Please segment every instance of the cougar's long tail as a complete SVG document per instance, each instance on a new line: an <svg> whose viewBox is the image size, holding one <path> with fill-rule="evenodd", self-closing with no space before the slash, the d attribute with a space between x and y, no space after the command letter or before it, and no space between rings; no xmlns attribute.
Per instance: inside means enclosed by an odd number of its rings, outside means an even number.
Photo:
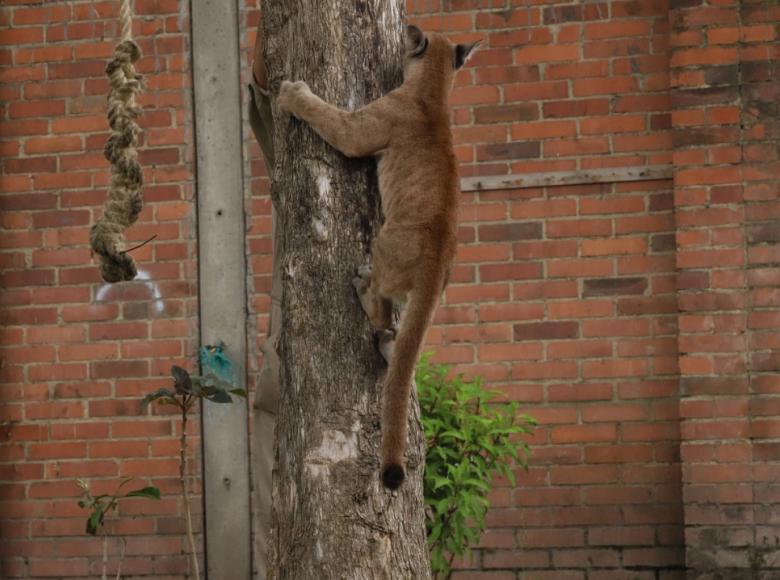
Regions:
<svg viewBox="0 0 780 580"><path fill-rule="evenodd" d="M419 357L424 337L438 302L442 284L438 281L430 290L411 292L403 312L399 331L396 338L383 390L381 467L383 484L390 489L396 489L404 482L405 474L403 458L406 444L410 394L416 364Z"/></svg>

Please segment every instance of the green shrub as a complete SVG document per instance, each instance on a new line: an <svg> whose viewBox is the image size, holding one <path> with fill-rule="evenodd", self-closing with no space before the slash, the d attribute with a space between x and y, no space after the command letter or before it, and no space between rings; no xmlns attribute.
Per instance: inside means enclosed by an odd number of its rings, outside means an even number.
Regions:
<svg viewBox="0 0 780 580"><path fill-rule="evenodd" d="M483 389L479 378L470 382L461 375L448 379L450 369L443 365L431 365L426 354L417 366L416 379L427 449L424 485L428 539L434 575L438 578L449 578L452 561L455 557L470 553L469 546L476 544L485 526L485 517L489 504L487 497L494 475L505 475L514 486L513 467L526 467L529 454L528 445L519 439L519 435L531 432L535 421L527 415L517 415L517 403L499 403L491 402L499 393Z"/></svg>

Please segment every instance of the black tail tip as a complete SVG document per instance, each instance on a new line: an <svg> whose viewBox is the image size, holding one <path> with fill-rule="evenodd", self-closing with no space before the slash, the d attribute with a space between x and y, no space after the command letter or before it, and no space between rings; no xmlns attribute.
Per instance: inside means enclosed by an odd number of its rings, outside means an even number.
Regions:
<svg viewBox="0 0 780 580"><path fill-rule="evenodd" d="M405 472L402 466L397 464L392 464L383 469L382 476L382 481L385 487L391 490L395 490L399 488L405 479Z"/></svg>

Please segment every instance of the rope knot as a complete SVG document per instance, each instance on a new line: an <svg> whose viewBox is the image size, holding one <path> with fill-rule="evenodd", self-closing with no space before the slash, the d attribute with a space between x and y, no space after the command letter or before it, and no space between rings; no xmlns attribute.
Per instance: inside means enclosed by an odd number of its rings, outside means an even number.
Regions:
<svg viewBox="0 0 780 580"><path fill-rule="evenodd" d="M136 149L140 129L136 121L141 111L135 104L134 100L141 87L140 78L133 65L141 56L140 47L129 37L130 29L129 9L125 3L122 8L124 39L116 46L113 59L105 66L110 85L107 116L112 132L105 145L104 154L111 165L111 180L108 191L108 198L103 208L103 213L90 230L90 242L93 253L99 258L101 275L104 281L111 283L132 280L138 273L133 259L122 249L124 245L124 229L136 221L142 207L143 170L137 160L138 154Z"/></svg>
<svg viewBox="0 0 780 580"><path fill-rule="evenodd" d="M115 47L115 58L129 61L131 63L137 62L141 56L141 51L139 46L132 40L125 40Z"/></svg>

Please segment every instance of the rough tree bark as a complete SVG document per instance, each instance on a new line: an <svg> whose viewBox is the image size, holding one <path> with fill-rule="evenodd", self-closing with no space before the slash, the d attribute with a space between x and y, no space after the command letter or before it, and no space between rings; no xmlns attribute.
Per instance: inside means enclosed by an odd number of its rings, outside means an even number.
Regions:
<svg viewBox="0 0 780 580"><path fill-rule="evenodd" d="M269 579L430 579L428 554L425 539L422 481L424 446L419 420L419 405L412 405L407 483L394 495L382 488L378 472L380 429L381 379L385 366L351 283L357 267L367 261L370 242L380 215L374 163L368 160L348 160L328 146L307 127L275 110L275 166L272 193L284 239L282 258L282 329L277 348L280 359L281 386L273 492L273 525ZM341 107L358 108L401 83L403 0L292 0L263 3L265 54L271 93L276 94L282 79L305 80L316 94Z"/></svg>

